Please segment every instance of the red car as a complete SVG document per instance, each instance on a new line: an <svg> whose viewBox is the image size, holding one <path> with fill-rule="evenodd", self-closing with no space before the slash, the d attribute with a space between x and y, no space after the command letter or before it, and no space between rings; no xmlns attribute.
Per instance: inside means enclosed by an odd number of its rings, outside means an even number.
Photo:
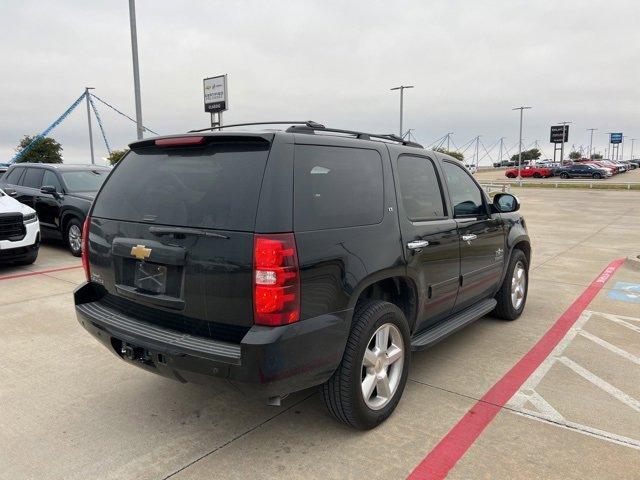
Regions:
<svg viewBox="0 0 640 480"><path fill-rule="evenodd" d="M546 167L528 166L524 166L520 171L520 176L524 178L528 177L539 178L544 178L553 176L554 169ZM514 178L518 177L518 170L519 169L515 168L505 170L505 176L508 178Z"/></svg>

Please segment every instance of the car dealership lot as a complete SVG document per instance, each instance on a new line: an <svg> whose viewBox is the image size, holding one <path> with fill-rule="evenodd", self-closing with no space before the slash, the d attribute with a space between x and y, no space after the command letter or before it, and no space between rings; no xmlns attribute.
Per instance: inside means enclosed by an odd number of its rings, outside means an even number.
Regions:
<svg viewBox="0 0 640 480"><path fill-rule="evenodd" d="M396 413L385 423L373 431L357 432L338 424L326 412L318 394L313 389L289 396L279 409L245 399L231 388L179 384L128 366L104 350L76 323L71 293L84 276L78 262L58 244L44 244L36 264L27 268L0 268L0 320L3 349L0 365L0 478L139 478L144 479L239 478L405 478L474 406L536 343L614 259L640 254L640 192L512 189L520 198L532 241L533 255L528 303L522 318L512 323L485 318L426 351L414 355L407 388ZM573 327L468 448L456 453L460 458L448 478L634 478L640 468L640 307L630 285L640 284L640 272L629 262L621 265L589 304L583 306ZM626 181L636 171L617 176Z"/></svg>
<svg viewBox="0 0 640 480"><path fill-rule="evenodd" d="M618 174L611 177L595 180L592 182L615 183L631 183L636 182L640 183L640 169L635 169L627 172ZM505 177L506 168L489 168L480 170L474 175L480 182L493 181L501 181L510 180ZM562 178L555 176L553 177L533 179L529 178L525 180L535 180L535 182L556 183L554 182L569 183L569 180L560 179ZM585 181L589 181L591 180L582 178L575 180Z"/></svg>

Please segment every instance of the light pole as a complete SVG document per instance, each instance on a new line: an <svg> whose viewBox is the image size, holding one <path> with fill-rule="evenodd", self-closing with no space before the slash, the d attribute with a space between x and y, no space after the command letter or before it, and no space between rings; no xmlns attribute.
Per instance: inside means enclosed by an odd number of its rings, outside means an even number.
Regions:
<svg viewBox="0 0 640 480"><path fill-rule="evenodd" d="M631 141L631 152L630 159L632 160L634 159L633 155L634 151L634 143L636 139L632 138Z"/></svg>
<svg viewBox="0 0 640 480"><path fill-rule="evenodd" d="M626 138L623 134L622 136L621 147L621 151L620 160L624 160L624 139Z"/></svg>
<svg viewBox="0 0 640 480"><path fill-rule="evenodd" d="M136 116L137 136L138 140L143 139L143 129L141 103L140 82L138 56L137 35L135 8L135 0L129 0L130 27L131 35L132 58L133 64L134 87L135 103Z"/></svg>
<svg viewBox="0 0 640 480"><path fill-rule="evenodd" d="M89 136L90 149L91 159L91 163L95 165L94 152L94 148L92 134L92 126L91 117L89 91L90 90L94 89L94 87L85 87L85 97L87 109L88 130Z"/></svg>
<svg viewBox="0 0 640 480"><path fill-rule="evenodd" d="M411 85L407 86L402 85L400 86L391 88L390 90L400 90L400 113L399 132L399 136L403 138L403 95L404 89L414 88L415 87Z"/></svg>
<svg viewBox="0 0 640 480"><path fill-rule="evenodd" d="M519 138L519 146L518 169L518 179L522 180L521 179L522 152L522 141L523 119L523 111L526 109L530 109L533 107L525 106L519 106L521 107L516 107L511 110L520 110Z"/></svg>
<svg viewBox="0 0 640 480"><path fill-rule="evenodd" d="M564 157L563 159L564 151L564 146L565 142L564 140L566 136L566 126L572 123L571 121L566 121L564 122L559 122L559 124L563 126L563 138L561 144L560 164L562 165L563 163Z"/></svg>
<svg viewBox="0 0 640 480"><path fill-rule="evenodd" d="M590 128L586 130L589 131L590 131L590 135L589 154L589 159L591 159L592 154L593 136L593 132L599 129L595 128Z"/></svg>
<svg viewBox="0 0 640 480"><path fill-rule="evenodd" d="M501 137L500 139L499 156L498 163L502 164L502 156L504 139L507 137Z"/></svg>

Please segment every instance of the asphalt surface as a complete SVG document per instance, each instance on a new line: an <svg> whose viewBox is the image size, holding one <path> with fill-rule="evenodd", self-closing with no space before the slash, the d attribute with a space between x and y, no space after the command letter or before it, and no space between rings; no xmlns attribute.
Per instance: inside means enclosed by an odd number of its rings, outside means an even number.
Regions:
<svg viewBox="0 0 640 480"><path fill-rule="evenodd" d="M471 479L484 478L632 479L640 477L640 297L640 270L633 261L621 262L616 270L605 270L617 259L640 255L640 192L512 189L520 198L533 244L529 297L523 317L513 323L484 318L429 350L414 355L404 396L395 414L377 430L358 433L338 424L328 415L315 389L289 396L280 408L249 401L232 389L179 384L126 365L99 345L75 321L71 292L84 277L78 261L57 244L44 244L37 262L28 268L0 267L0 479L173 479L232 478L377 479L434 478ZM551 339L553 350L537 358L529 353ZM512 367L524 363L531 367L516 383ZM515 393L499 402L491 395L505 391L505 379ZM429 475L448 462L452 465L443 473ZM552 338L563 325L568 328Z"/></svg>

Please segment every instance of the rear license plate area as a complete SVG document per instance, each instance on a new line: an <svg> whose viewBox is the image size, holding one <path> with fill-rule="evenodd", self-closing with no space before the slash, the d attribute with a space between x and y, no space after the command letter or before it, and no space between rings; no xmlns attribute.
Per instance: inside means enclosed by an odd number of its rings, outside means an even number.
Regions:
<svg viewBox="0 0 640 480"><path fill-rule="evenodd" d="M128 258L122 258L119 268L116 263L116 283L125 286L132 287L137 291L144 294L170 297L178 299L182 298L183 267L179 265L167 265Z"/></svg>
<svg viewBox="0 0 640 480"><path fill-rule="evenodd" d="M151 263L138 261L135 266L134 279L134 286L139 290L149 293L160 295L166 295L167 279L167 266Z"/></svg>

